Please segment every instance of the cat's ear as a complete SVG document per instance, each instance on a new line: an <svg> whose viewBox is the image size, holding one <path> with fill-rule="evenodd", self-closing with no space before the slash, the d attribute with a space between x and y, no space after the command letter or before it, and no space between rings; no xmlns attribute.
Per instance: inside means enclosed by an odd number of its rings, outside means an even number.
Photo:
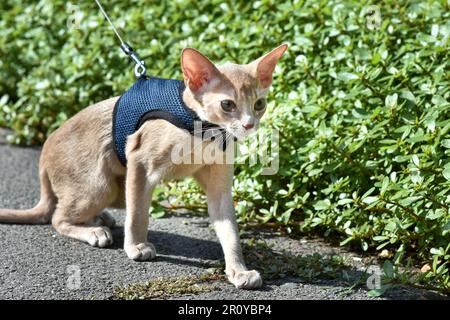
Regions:
<svg viewBox="0 0 450 320"><path fill-rule="evenodd" d="M271 85L272 81L272 76L275 69L277 63L285 51L287 50L288 46L287 44L283 44L256 60L247 65L251 71L259 81L259 83L262 89L266 89Z"/></svg>
<svg viewBox="0 0 450 320"><path fill-rule="evenodd" d="M198 51L194 49L190 48L186 48L182 50L181 58L181 62L182 70L185 80L187 86L195 93L201 92L205 87L207 85L211 83L215 80L220 78L220 72L210 60L205 56Z"/></svg>

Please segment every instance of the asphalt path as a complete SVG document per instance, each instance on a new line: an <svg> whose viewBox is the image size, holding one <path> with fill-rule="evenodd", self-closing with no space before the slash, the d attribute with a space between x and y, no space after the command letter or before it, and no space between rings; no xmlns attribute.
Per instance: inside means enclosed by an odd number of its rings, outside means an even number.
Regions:
<svg viewBox="0 0 450 320"><path fill-rule="evenodd" d="M155 245L157 252L156 260L145 262L136 262L128 259L123 249L123 226L125 214L123 210L111 210L110 213L116 218L117 226L113 229L114 243L110 248L95 248L81 242L61 236L49 225L0 225L0 299L107 299L112 297L115 288L135 283L139 283L158 278L169 278L204 274L208 267L222 260L223 256L218 240L210 227L206 217L180 215L157 220L151 219L149 239ZM232 285L224 282L219 284L220 290L192 295L176 296L172 298L193 299L369 299L366 288L359 287L342 296L341 292L349 286L336 280L326 280L313 282L287 277L266 282L261 290L247 291L235 289ZM0 142L0 207L17 208L29 208L35 205L39 198L38 163L40 152L38 148L13 147ZM272 234L267 240L274 244L274 250L286 250L298 254L317 252L330 253L336 250L322 243L289 239ZM411 289L400 289L389 298L420 298L424 293Z"/></svg>

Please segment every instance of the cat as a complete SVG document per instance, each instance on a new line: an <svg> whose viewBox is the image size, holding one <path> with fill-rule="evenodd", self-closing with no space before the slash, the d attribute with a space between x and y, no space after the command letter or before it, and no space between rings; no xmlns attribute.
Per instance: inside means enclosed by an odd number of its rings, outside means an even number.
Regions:
<svg viewBox="0 0 450 320"><path fill-rule="evenodd" d="M112 134L114 106L120 97L114 97L89 106L68 120L48 137L43 146L39 165L40 189L40 201L33 209L25 210L0 209L0 223L51 224L60 234L86 242L93 246L105 247L113 243L111 228L115 222L112 216L102 210L108 207L126 209L124 249L128 257L135 260L148 260L156 257L155 247L147 240L151 191L163 179L176 179L193 176L206 193L209 215L223 250L226 265L225 272L230 282L238 288L249 289L262 287L262 280L258 271L247 269L243 257L232 199L233 165L228 163L202 164L172 164L171 151L181 141L197 139L194 144L207 145L216 142L199 140L188 132L163 119L155 119L144 122L126 141L126 167L119 161L114 145ZM240 65L228 63L218 67L196 49L184 48L181 54L181 65L185 89L181 94L184 104L196 113L200 119L219 126L236 139L240 141L256 130L266 109L266 95L272 83L272 75L279 60L288 46L283 44L249 64Z"/></svg>

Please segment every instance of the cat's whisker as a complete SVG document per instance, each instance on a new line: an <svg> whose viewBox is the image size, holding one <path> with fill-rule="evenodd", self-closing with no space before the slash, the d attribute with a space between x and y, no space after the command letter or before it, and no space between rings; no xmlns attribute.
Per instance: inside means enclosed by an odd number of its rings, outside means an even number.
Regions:
<svg viewBox="0 0 450 320"><path fill-rule="evenodd" d="M228 147L228 143L235 137L233 135L227 132L226 139L225 137L225 142L224 142L227 147Z"/></svg>
<svg viewBox="0 0 450 320"><path fill-rule="evenodd" d="M196 149L204 143L204 142L203 138L202 140L193 146L192 151L196 152L195 151L195 149ZM222 131L217 132L219 133L213 135L207 138L211 139L219 137L223 135ZM218 130L216 129L209 129L209 130L202 132L204 133L208 131L212 131L213 132Z"/></svg>

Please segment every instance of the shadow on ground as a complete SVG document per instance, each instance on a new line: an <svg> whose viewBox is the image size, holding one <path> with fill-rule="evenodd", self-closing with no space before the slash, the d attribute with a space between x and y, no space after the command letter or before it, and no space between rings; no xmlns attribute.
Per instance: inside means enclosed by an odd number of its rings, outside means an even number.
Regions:
<svg viewBox="0 0 450 320"><path fill-rule="evenodd" d="M248 268L259 270L265 282L265 286L255 291L264 292L274 291L273 286L288 287L297 284L310 284L325 288L337 287L336 296L344 298L357 289L369 292L366 283L369 274L357 268L347 265L343 257L326 253L317 252L310 254L293 254L287 251L274 250L264 239L249 238L251 239L243 239L243 249ZM202 283L209 282L226 281L225 277L216 276L223 273L224 267L222 250L217 242L198 239L166 232L150 231L147 239L154 244L158 251L157 261L162 261L173 264L183 264L212 270L211 277L206 276L182 278L176 278L163 282L150 282L145 285L139 284L132 286L125 290L128 297L134 295L133 290L139 290L139 296L143 295L142 291L146 290L149 297L160 297L154 292L156 286L167 299L168 286L173 290L174 284L185 286L183 295L190 293L189 289L191 284L197 282L195 289L202 288L207 291L213 291L218 288L208 286L204 287ZM446 297L439 294L424 290L402 286L397 286L386 292L383 297L387 299L446 299ZM123 227L116 227L113 231L115 244L111 249L123 248ZM267 234L262 237L267 239Z"/></svg>
<svg viewBox="0 0 450 320"><path fill-rule="evenodd" d="M199 239L177 234L150 230L148 234L148 241L154 244L157 252L157 256L155 261L163 261L174 264L181 264L204 268L204 267L209 265L208 262L220 260L223 260L223 254L219 243L212 241ZM114 239L114 243L111 247L105 248L113 250L122 249L124 244L124 228L120 226L112 229Z"/></svg>

